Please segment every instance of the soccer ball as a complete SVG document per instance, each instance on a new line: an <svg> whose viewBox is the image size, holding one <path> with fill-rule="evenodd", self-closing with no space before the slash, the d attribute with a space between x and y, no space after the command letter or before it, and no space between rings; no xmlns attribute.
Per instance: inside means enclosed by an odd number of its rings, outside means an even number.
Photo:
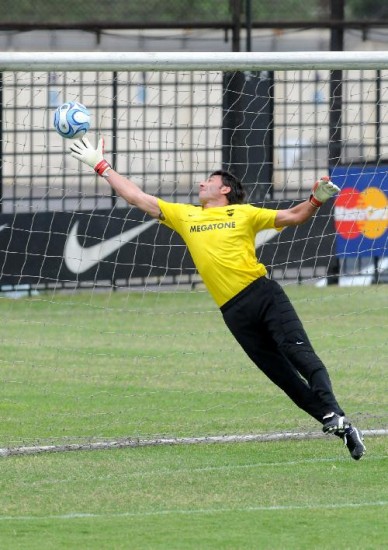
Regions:
<svg viewBox="0 0 388 550"><path fill-rule="evenodd" d="M83 136L88 130L90 126L90 114L86 107L80 103L76 102L68 102L58 107L55 112L54 119L54 126L56 130L63 138L76 139Z"/></svg>

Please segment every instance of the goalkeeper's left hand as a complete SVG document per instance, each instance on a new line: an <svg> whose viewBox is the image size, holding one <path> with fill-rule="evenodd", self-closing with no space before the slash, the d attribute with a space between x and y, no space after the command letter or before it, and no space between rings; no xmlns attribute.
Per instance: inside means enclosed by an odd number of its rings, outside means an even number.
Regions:
<svg viewBox="0 0 388 550"><path fill-rule="evenodd" d="M104 176L107 171L111 168L110 164L103 158L104 145L104 141L101 137L95 150L86 136L81 138L82 139L77 140L70 145L71 156L86 164L95 170L100 176Z"/></svg>
<svg viewBox="0 0 388 550"><path fill-rule="evenodd" d="M324 176L314 184L309 200L314 207L318 208L330 198L337 194L340 190L340 188L331 182L329 176Z"/></svg>

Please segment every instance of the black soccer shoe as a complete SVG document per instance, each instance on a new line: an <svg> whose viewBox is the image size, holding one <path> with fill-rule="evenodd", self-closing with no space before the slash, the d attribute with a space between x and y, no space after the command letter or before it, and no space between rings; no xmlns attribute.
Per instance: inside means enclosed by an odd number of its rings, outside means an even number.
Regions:
<svg viewBox="0 0 388 550"><path fill-rule="evenodd" d="M344 434L347 428L351 426L350 422L345 416L341 416L333 412L323 417L323 427L322 429L324 433L334 433L338 435Z"/></svg>
<svg viewBox="0 0 388 550"><path fill-rule="evenodd" d="M354 460L360 460L366 451L366 447L363 443L362 433L356 428L352 426L347 427L343 435L344 443L347 447L351 455Z"/></svg>

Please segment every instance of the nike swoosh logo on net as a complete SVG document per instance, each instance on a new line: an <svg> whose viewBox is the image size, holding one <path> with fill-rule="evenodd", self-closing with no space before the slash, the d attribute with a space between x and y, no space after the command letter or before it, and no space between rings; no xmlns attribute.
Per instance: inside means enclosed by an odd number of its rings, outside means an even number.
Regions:
<svg viewBox="0 0 388 550"><path fill-rule="evenodd" d="M275 236L279 235L279 231L275 229L270 229L266 230L263 230L256 234L255 241L255 247L256 249L261 246L273 239Z"/></svg>
<svg viewBox="0 0 388 550"><path fill-rule="evenodd" d="M118 250L124 245L137 237L157 221L155 219L139 225L113 237L102 241L98 244L87 247L81 246L78 239L78 231L79 221L75 222L69 233L64 247L64 251L63 255L66 267L70 271L75 274L82 274L95 266L107 257Z"/></svg>

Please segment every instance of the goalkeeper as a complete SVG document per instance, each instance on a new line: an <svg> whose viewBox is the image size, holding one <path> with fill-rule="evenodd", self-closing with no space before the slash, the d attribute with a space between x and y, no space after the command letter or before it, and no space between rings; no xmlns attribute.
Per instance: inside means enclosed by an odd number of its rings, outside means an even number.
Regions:
<svg viewBox="0 0 388 550"><path fill-rule="evenodd" d="M213 173L198 185L200 207L191 204L171 203L143 192L134 182L118 174L104 158L102 138L95 150L86 137L72 143L70 148L72 156L88 165L107 181L119 196L178 233L182 237L205 284L217 304L230 331L253 362L302 409L322 424L324 433L333 433L343 440L353 458L358 461L366 451L360 431L350 423L335 397L326 368L314 351L301 322L287 296L277 282L266 277L266 268L256 259L255 244L255 234L262 230L298 225L308 221L322 204L336 194L340 189L324 176L314 185L309 199L288 209L275 210L255 207L244 203L244 191L242 185L231 173L220 170Z"/></svg>

